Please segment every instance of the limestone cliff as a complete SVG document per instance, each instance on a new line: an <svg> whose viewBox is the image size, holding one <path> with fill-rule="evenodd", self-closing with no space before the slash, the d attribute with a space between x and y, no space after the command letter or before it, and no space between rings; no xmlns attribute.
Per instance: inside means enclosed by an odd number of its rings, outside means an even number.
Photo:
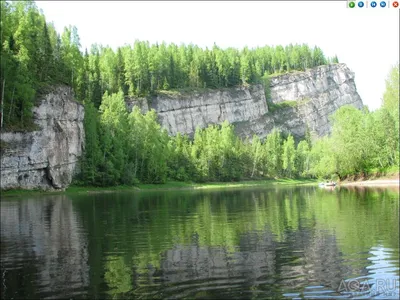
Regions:
<svg viewBox="0 0 400 300"><path fill-rule="evenodd" d="M280 104L284 101L296 101L297 105L291 107L287 107L281 111L277 110L274 114L275 126L282 128L285 131L289 131L296 136L300 136L304 135L304 128L307 123L311 130L319 136L324 136L330 132L330 127L329 116L333 114L339 107L346 105L352 105L359 109L363 109L363 103L357 91L354 79L354 75L345 64L334 64L332 65L322 66L300 73L282 75L271 79L271 99L273 103Z"/></svg>
<svg viewBox="0 0 400 300"><path fill-rule="evenodd" d="M332 64L311 69L304 72L291 73L271 78L271 96L270 103L266 102L263 85L255 85L247 87L239 87L180 94L168 93L160 94L149 99L144 98L136 99L131 98L126 101L129 110L136 105L144 112L153 109L157 112L160 123L170 134L174 135L179 132L193 136L196 127L204 128L211 124L218 124L226 120L235 125L237 133L243 137L256 134L263 138L276 126L286 132L290 132L297 138L304 136L307 124L316 136L326 135L330 130L329 116L341 106L349 104L361 109L363 105L362 101L357 92L354 80L354 75L345 64Z"/></svg>
<svg viewBox="0 0 400 300"><path fill-rule="evenodd" d="M235 125L236 132L243 137L251 137L254 133L263 138L275 127L291 133L297 138L303 137L307 125L317 137L325 135L330 131L329 116L341 106L349 104L361 109L363 104L355 86L354 75L344 63L317 67L310 70L282 75L271 78L271 99L267 102L262 84L258 85L183 93L165 92L148 99L127 99L126 103L129 110L136 105L144 112L153 109L157 112L160 124L173 135L179 132L193 136L197 127L204 128L211 124L219 124L226 120ZM83 126L84 110L83 106L73 100L72 89L60 86L41 98L39 106L34 108L34 119L40 130L23 133L1 133L1 176L0 189L22 188L27 189L39 188L44 189L65 188L71 181L84 145L84 130Z"/></svg>
<svg viewBox="0 0 400 300"><path fill-rule="evenodd" d="M1 134L1 140L4 146L1 151L1 189L21 188L26 189L56 189L65 188L71 181L84 144L84 130L83 126L84 112L84 107L73 100L72 88L60 86L54 88L51 92L41 98L39 106L33 109L35 123L39 126L39 130L31 132L9 132Z"/></svg>

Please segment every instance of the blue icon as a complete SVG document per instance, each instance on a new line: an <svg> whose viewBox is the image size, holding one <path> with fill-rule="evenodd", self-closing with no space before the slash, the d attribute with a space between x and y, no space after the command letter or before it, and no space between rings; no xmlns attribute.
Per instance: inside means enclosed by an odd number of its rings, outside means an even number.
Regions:
<svg viewBox="0 0 400 300"><path fill-rule="evenodd" d="M380 5L383 9L386 5L386 2L385 1L381 1L380 4Z"/></svg>
<svg viewBox="0 0 400 300"><path fill-rule="evenodd" d="M364 5L365 4L361 1L359 2L358 3L358 7L362 8Z"/></svg>
<svg viewBox="0 0 400 300"><path fill-rule="evenodd" d="M371 2L371 7L373 7L373 8L377 6L377 3L374 1Z"/></svg>

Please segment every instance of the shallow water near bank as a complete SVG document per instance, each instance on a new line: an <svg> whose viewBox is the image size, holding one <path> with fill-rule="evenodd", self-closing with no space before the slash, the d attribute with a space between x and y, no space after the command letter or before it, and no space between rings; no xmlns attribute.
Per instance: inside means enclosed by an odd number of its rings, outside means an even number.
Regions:
<svg viewBox="0 0 400 300"><path fill-rule="evenodd" d="M86 194L25 196L1 199L1 298L131 298L227 298L336 299L361 297L392 299L399 299L399 193L393 190L368 188L327 190L309 186L297 187L267 187L267 188L179 191L150 191L145 193L121 192Z"/></svg>

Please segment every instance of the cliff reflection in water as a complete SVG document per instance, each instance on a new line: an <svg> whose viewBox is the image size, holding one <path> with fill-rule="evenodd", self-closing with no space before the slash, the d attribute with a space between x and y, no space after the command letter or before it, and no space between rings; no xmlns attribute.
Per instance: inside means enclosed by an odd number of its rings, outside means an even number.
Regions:
<svg viewBox="0 0 400 300"><path fill-rule="evenodd" d="M335 290L339 287L342 278L348 278L349 274L365 274L365 269L359 269L343 264L343 259L334 236L327 233L321 232L314 234L306 229L304 229L289 237L288 242L277 242L275 236L268 230L261 232L249 232L242 235L238 246L233 248L223 246L219 247L200 246L194 234L192 244L187 246L177 245L163 253L159 269L157 273L150 267L145 277L139 279L141 285L154 284L158 281L164 286L163 293L180 297L200 296L199 291L202 291L201 296L220 297L238 296L247 297L257 294L261 294L265 297L278 298L282 296L283 291L297 291L306 286L315 285L323 285Z"/></svg>
<svg viewBox="0 0 400 300"><path fill-rule="evenodd" d="M30 199L11 201L1 201L1 260L3 287L2 296L29 297L28 291L21 287L27 285L31 293L56 297L74 296L74 291L85 289L89 284L88 246L84 231L73 208L71 200L64 196L52 196L39 199ZM13 290L15 294L8 294L7 288ZM17 286L21 289L14 290Z"/></svg>
<svg viewBox="0 0 400 300"><path fill-rule="evenodd" d="M312 187L267 187L261 188L204 191L132 192L85 194L9 200L1 199L1 276L3 298L111 298L124 299L151 298L272 298L321 297L330 298L349 295L343 293L342 281L357 278L398 280L399 272L399 226L399 207L398 194L385 190L366 189L360 190L337 189L328 191Z"/></svg>

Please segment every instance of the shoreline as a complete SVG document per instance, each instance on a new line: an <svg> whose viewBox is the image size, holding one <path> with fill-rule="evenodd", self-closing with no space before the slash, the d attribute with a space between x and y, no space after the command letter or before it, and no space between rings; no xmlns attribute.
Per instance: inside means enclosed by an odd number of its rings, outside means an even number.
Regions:
<svg viewBox="0 0 400 300"><path fill-rule="evenodd" d="M338 186L357 186L376 187L388 187L399 186L400 182L398 178L396 179L376 179L359 181L347 182L339 183Z"/></svg>
<svg viewBox="0 0 400 300"><path fill-rule="evenodd" d="M317 180L311 179L294 179L284 178L282 179L246 180L235 182L212 182L200 183L178 182L173 181L162 184L140 184L133 186L98 187L84 186L71 186L63 190L27 190L17 189L5 191L1 191L1 198L10 197L16 197L26 195L49 195L72 194L86 193L87 194L123 192L125 191L134 192L171 191L196 190L214 189L237 188L259 187L274 186L287 186L291 185L295 186L300 185L304 186L317 185Z"/></svg>
<svg viewBox="0 0 400 300"><path fill-rule="evenodd" d="M182 191L197 190L220 189L226 189L258 187L285 186L318 186L318 179L295 179L283 178L281 179L246 180L235 182L211 182L201 183L179 182L173 181L162 184L138 184L134 186L95 187L89 186L71 186L63 190L26 190L18 189L1 191L1 198L37 195L52 195L85 194L110 193L119 192L139 192ZM394 178L390 178L375 179L356 181L345 181L337 183L336 187L372 187L391 188L400 186L400 181L398 177Z"/></svg>

